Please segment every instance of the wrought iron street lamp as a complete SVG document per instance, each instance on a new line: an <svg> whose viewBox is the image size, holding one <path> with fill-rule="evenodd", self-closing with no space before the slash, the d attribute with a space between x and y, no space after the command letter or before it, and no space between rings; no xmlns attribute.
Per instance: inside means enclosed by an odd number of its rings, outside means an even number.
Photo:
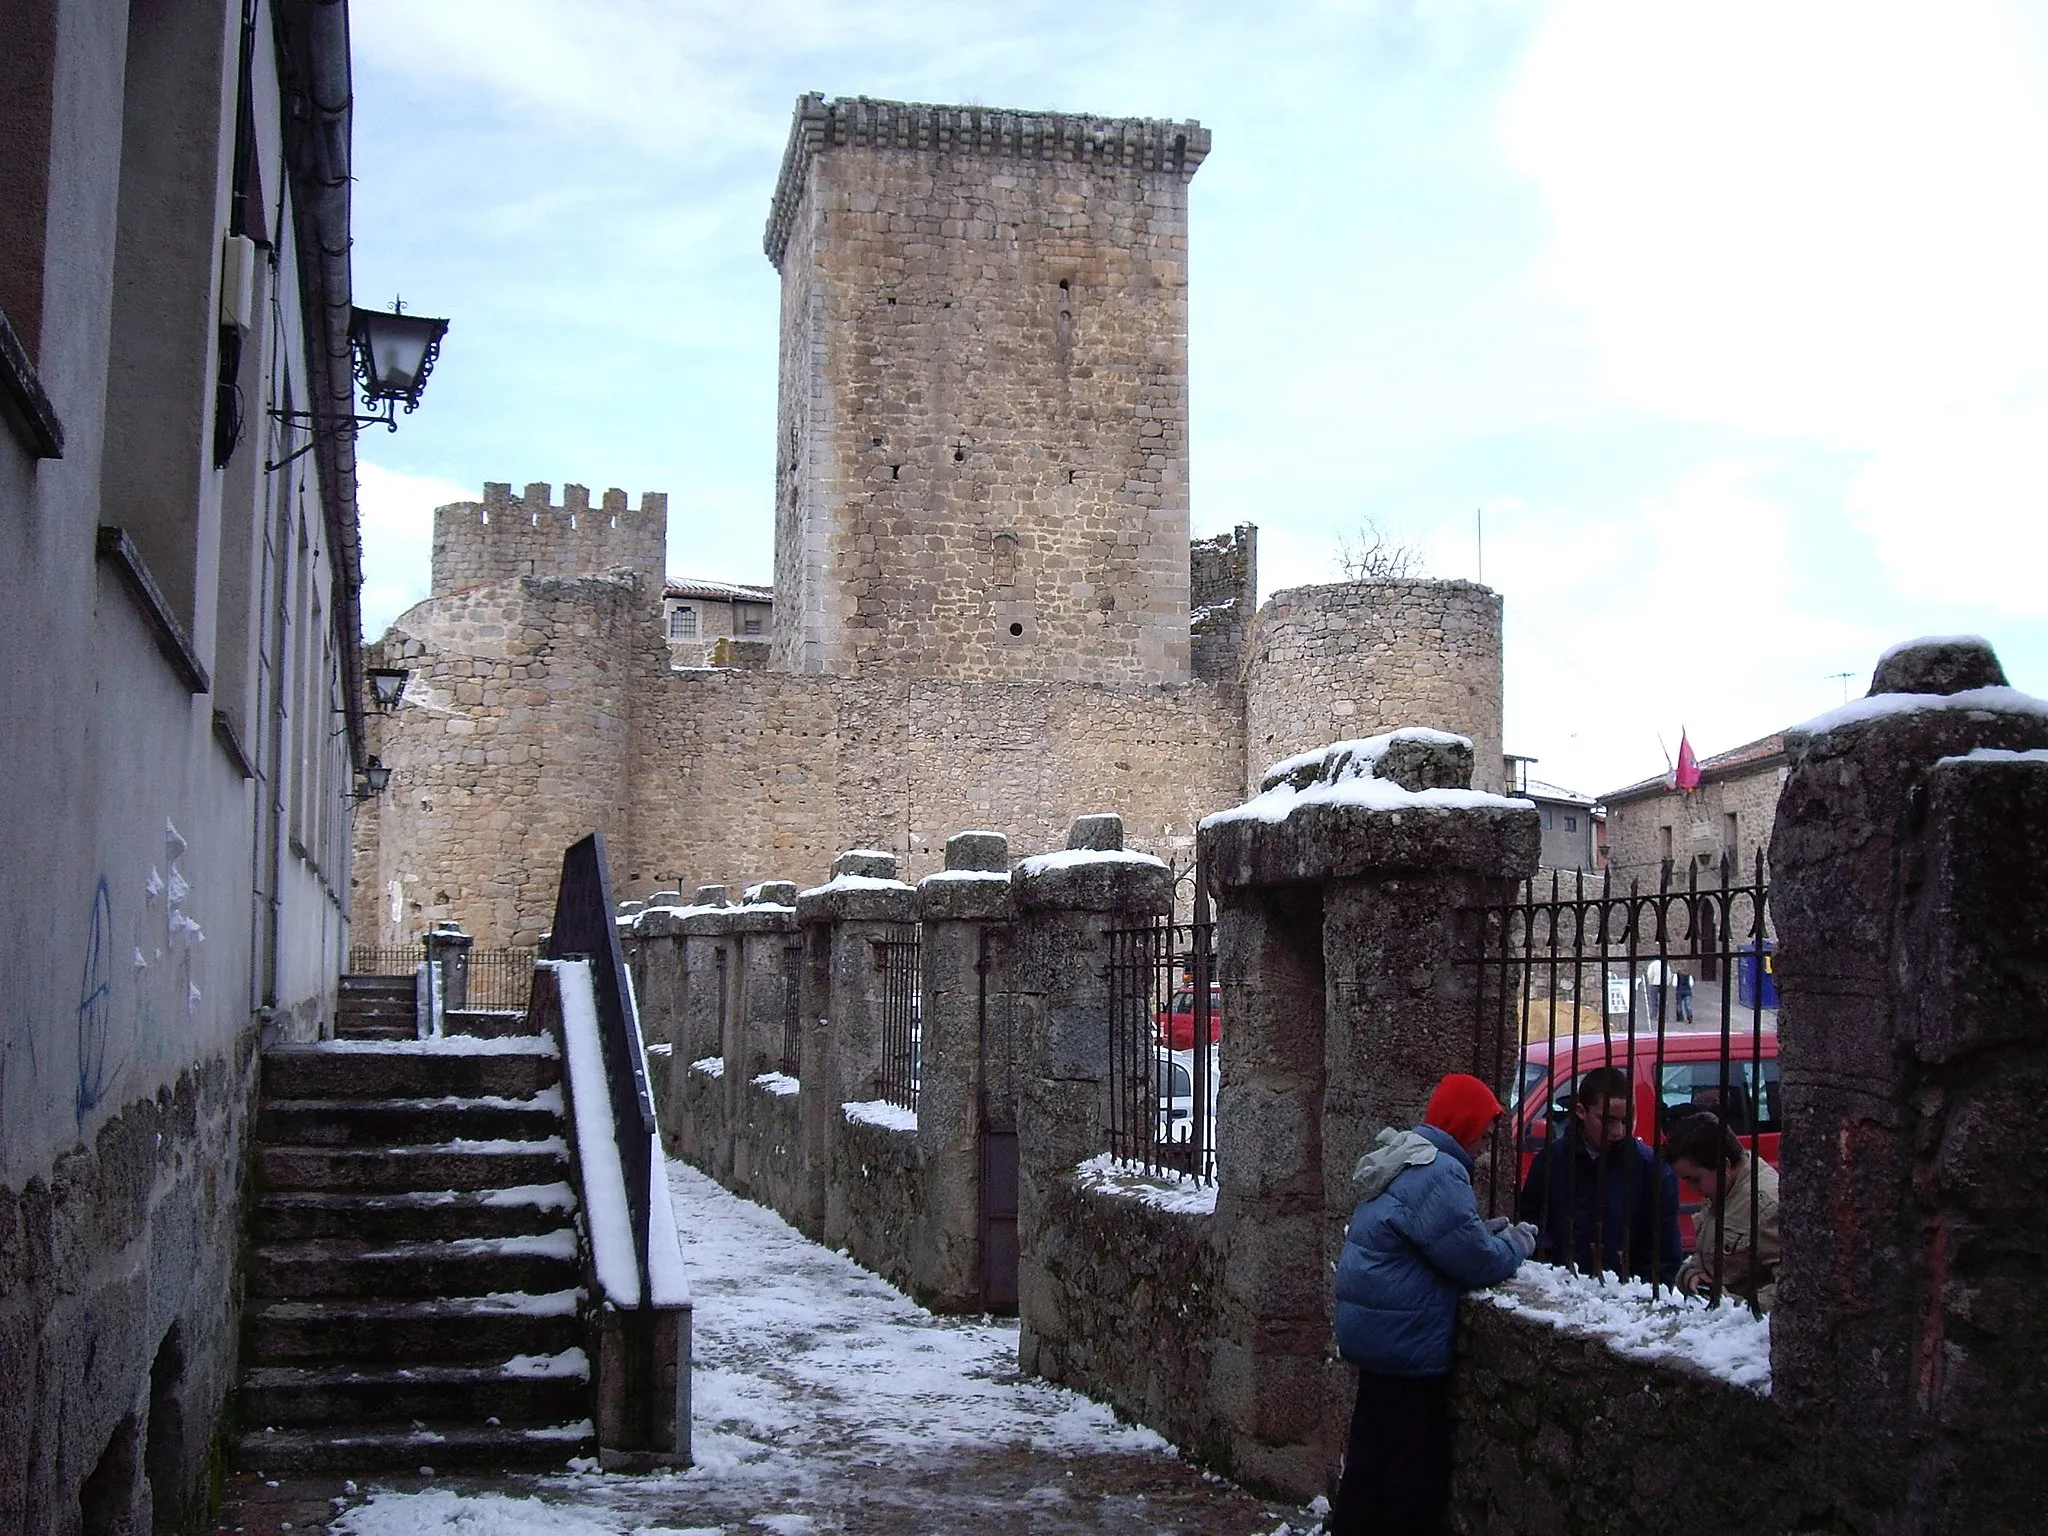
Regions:
<svg viewBox="0 0 2048 1536"><path fill-rule="evenodd" d="M449 320L405 313L402 300L396 299L390 312L352 307L349 336L355 374L370 414L331 418L314 412L271 410L272 418L291 424L308 426L312 434L308 441L284 457L266 464L266 471L275 471L311 451L322 439L322 434L356 436L364 426L379 424L396 431L396 412L401 403L408 414L415 410L437 357Z"/></svg>
<svg viewBox="0 0 2048 1536"><path fill-rule="evenodd" d="M389 712L397 707L402 697L409 673L406 669L396 668L373 667L366 670L374 704L380 712Z"/></svg>
<svg viewBox="0 0 2048 1536"><path fill-rule="evenodd" d="M359 802L375 798L387 789L392 770L373 755L366 760L361 772L365 787L350 797Z"/></svg>

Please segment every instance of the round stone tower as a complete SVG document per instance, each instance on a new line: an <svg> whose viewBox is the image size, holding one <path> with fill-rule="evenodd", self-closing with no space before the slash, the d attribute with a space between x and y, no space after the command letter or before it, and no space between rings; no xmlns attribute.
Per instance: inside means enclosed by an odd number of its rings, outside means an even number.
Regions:
<svg viewBox="0 0 2048 1536"><path fill-rule="evenodd" d="M1473 789L1502 789L1502 601L1493 590L1466 581L1382 580L1293 588L1276 593L1261 607L1253 624L1247 668L1246 722L1248 793L1269 764L1329 741L1366 737L1403 726L1428 726L1471 737L1475 755Z"/></svg>

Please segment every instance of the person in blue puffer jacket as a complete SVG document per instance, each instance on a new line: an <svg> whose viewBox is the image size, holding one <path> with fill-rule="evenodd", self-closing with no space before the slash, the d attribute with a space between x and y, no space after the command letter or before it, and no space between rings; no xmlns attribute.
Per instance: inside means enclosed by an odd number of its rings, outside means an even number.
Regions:
<svg viewBox="0 0 2048 1536"><path fill-rule="evenodd" d="M1333 1536L1419 1536L1440 1531L1449 1496L1453 1423L1450 1390L1460 1296L1511 1276L1535 1249L1536 1228L1481 1220L1471 1178L1472 1161L1503 1109L1492 1091L1480 1079L1461 1073L1445 1075L1431 1096L1422 1124L1411 1130L1384 1129L1354 1170L1363 1195L1347 1229L1336 1278L1334 1324L1339 1353L1359 1369L1359 1389L1338 1495L1325 1528Z"/></svg>

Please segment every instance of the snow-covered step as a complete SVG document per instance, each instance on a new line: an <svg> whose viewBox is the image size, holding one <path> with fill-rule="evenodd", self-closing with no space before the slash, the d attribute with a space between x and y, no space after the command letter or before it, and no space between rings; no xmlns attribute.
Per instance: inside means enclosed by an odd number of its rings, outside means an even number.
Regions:
<svg viewBox="0 0 2048 1536"><path fill-rule="evenodd" d="M492 1426L473 1423L423 1421L418 1425L365 1425L338 1432L331 1427L297 1428L266 1426L245 1431L238 1456L245 1466L272 1475L289 1472L343 1472L431 1468L437 1473L474 1469L557 1467L573 1457L595 1454L595 1429L588 1418L534 1426Z"/></svg>
<svg viewBox="0 0 2048 1536"><path fill-rule="evenodd" d="M308 1367L270 1366L249 1370L242 1385L241 1406L244 1421L282 1427L322 1422L338 1426L442 1420L481 1425L492 1419L515 1424L549 1424L573 1420L588 1411L589 1362L581 1347L554 1354L518 1356L496 1362L466 1365L412 1365L332 1364Z"/></svg>
<svg viewBox="0 0 2048 1536"><path fill-rule="evenodd" d="M340 978L336 1015L336 1035L343 1038L408 1038L417 1034L415 981L412 975L390 976L350 973Z"/></svg>
<svg viewBox="0 0 2048 1536"><path fill-rule="evenodd" d="M378 1147L260 1146L256 1163L264 1188L272 1190L341 1190L364 1191L473 1190L558 1181L568 1175L567 1143L558 1135L539 1140L458 1140L432 1144Z"/></svg>
<svg viewBox="0 0 2048 1536"><path fill-rule="evenodd" d="M370 1360L388 1364L486 1362L523 1354L557 1354L584 1343L583 1291L574 1287L559 1292L409 1299L352 1299L252 1301L244 1313L248 1353L255 1365L320 1360Z"/></svg>
<svg viewBox="0 0 2048 1536"><path fill-rule="evenodd" d="M559 1086L529 1097L451 1095L365 1099L291 1098L267 1102L257 1116L256 1140L268 1143L292 1143L305 1146L363 1144L387 1146L456 1139L541 1139L558 1132L563 1102Z"/></svg>
<svg viewBox="0 0 2048 1536"><path fill-rule="evenodd" d="M352 1238L369 1243L503 1236L551 1231L563 1225L577 1205L573 1191L565 1181L504 1188L373 1193L322 1191L282 1191L261 1195L255 1207L253 1233L258 1244L296 1242L320 1238Z"/></svg>
<svg viewBox="0 0 2048 1536"><path fill-rule="evenodd" d="M576 1286L582 1272L575 1230L562 1228L546 1233L379 1245L337 1238L256 1247L249 1257L249 1288L254 1296L307 1299L339 1296L412 1297L456 1296L493 1292L547 1292Z"/></svg>
<svg viewBox="0 0 2048 1536"><path fill-rule="evenodd" d="M529 1097L560 1082L560 1056L550 1037L528 1035L502 1038L447 1036L433 1040L335 1040L270 1047L263 1053L263 1092L267 1099L359 1099L442 1096Z"/></svg>

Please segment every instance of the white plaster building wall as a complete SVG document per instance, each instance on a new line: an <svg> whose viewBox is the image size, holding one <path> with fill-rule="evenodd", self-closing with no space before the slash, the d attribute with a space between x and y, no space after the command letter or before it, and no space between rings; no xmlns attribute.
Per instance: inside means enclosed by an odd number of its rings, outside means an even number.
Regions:
<svg viewBox="0 0 2048 1536"><path fill-rule="evenodd" d="M90 1501L111 1530L180 1519L203 1489L209 1445L235 1362L234 1282L258 1029L264 1018L309 1032L328 1020L346 923L348 738L339 732L345 655L337 617L352 614L333 509L353 545L353 485L319 478L348 455L310 455L277 474L262 466L296 445L265 414L312 403L292 390L321 371L310 363L285 162L275 38L328 29L325 59L343 59L331 15L300 0L259 3L253 29L257 166L248 202L286 225L270 231L277 266L261 260L238 371L244 428L224 466L215 466L223 248L230 212L242 5L56 2L7 10L1 62L0 204L10 211L0 306L20 345L0 384L11 406L0 433L0 778L1 885L0 1128L0 1530L77 1531ZM40 390L62 443L39 441L27 380Z"/></svg>

